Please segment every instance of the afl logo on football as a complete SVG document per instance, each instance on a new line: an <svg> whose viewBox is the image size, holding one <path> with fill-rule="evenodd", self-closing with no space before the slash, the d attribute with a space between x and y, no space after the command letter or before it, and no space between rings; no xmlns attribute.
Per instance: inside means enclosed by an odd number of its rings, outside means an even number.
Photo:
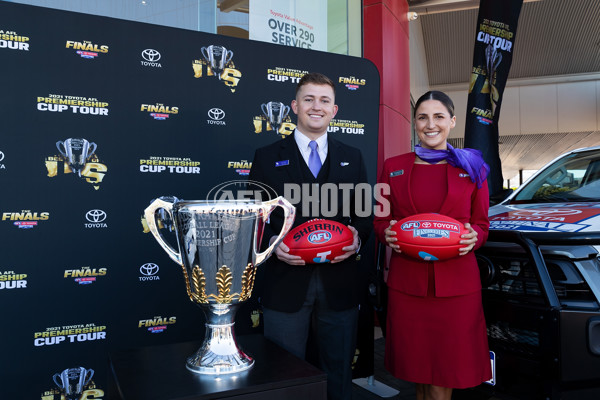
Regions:
<svg viewBox="0 0 600 400"><path fill-rule="evenodd" d="M331 233L327 231L323 230L317 230L309 235L308 237L308 241L312 244L322 244L328 242L332 237Z"/></svg>

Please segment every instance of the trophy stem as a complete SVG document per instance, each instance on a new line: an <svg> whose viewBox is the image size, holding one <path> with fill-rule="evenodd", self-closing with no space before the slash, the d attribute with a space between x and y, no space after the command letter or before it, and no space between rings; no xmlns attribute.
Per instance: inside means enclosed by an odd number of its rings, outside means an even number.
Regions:
<svg viewBox="0 0 600 400"><path fill-rule="evenodd" d="M217 304L204 304L200 305L206 314L205 333L204 340L200 348L191 356L187 358L186 365L187 369L196 373L213 375L235 373L245 371L253 366L254 360L239 349L234 335L235 314L240 304Z"/></svg>

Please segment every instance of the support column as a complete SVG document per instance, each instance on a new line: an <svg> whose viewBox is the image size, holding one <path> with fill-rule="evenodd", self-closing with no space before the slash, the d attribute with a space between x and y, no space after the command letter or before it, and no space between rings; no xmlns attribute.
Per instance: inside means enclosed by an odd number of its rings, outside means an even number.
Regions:
<svg viewBox="0 0 600 400"><path fill-rule="evenodd" d="M379 138L378 159L378 177L382 168L384 159L411 151L411 138L409 40L409 28L407 16L408 4L406 0L363 0L363 57L372 61L379 71L380 75Z"/></svg>

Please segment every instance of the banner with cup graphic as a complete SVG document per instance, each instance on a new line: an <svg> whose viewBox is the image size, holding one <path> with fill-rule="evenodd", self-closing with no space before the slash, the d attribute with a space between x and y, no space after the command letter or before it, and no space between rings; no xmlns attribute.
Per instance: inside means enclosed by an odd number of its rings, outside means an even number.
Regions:
<svg viewBox="0 0 600 400"><path fill-rule="evenodd" d="M467 105L467 114L465 124L465 147L481 150L485 161L490 167L490 173L488 177L488 185L491 198L502 193L503 185L501 162L499 154L499 138L498 123L503 95L512 62L518 21L523 0L507 0L500 2L492 0L481 0L478 15L475 45Z"/></svg>

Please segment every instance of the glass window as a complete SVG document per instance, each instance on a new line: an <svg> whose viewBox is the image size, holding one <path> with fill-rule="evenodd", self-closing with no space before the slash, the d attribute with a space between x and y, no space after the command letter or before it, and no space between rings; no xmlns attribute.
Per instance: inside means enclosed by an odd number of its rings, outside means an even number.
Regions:
<svg viewBox="0 0 600 400"><path fill-rule="evenodd" d="M101 1L81 0L15 0L14 3L18 3L102 16L180 28L212 33L216 33L216 0L105 0Z"/></svg>
<svg viewBox="0 0 600 400"><path fill-rule="evenodd" d="M246 39L250 38L250 12L252 4L269 5L267 12L279 13L278 9L293 10L288 13L293 15L298 10L303 10L312 19L320 21L323 44L321 50L341 54L362 57L362 2L358 0L313 0L318 12L306 6L306 0L147 0L105 0L101 1L81 0L14 0L19 3L141 22L225 35ZM275 14L272 22L276 36L271 33L264 41L277 43L304 48L316 34L305 27L313 25L300 20L294 25L287 23L293 16L287 15L278 21Z"/></svg>
<svg viewBox="0 0 600 400"><path fill-rule="evenodd" d="M523 188L511 202L515 203L536 202L569 202L596 201L600 200L600 149L586 152L578 152L562 158L545 168L529 182Z"/></svg>

